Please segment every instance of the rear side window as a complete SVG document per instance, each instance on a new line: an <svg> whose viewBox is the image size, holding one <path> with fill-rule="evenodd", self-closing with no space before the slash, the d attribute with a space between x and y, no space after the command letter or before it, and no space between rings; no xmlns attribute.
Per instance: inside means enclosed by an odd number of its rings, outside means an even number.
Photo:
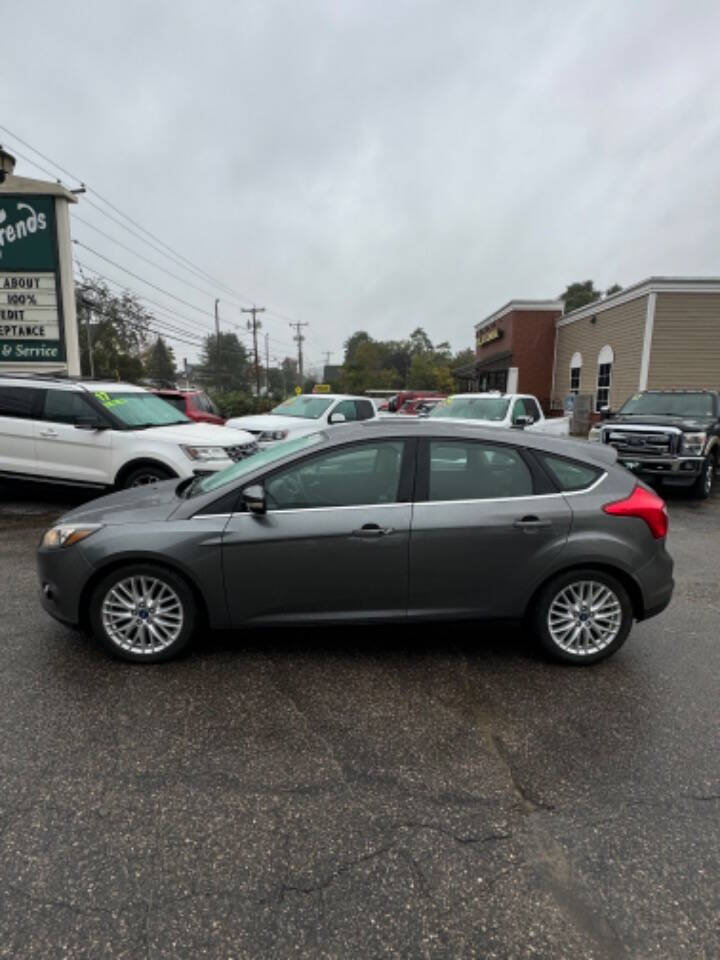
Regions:
<svg viewBox="0 0 720 960"><path fill-rule="evenodd" d="M355 404L357 412L357 419L361 420L373 418L375 413L375 409L371 401L367 400L356 400Z"/></svg>
<svg viewBox="0 0 720 960"><path fill-rule="evenodd" d="M40 391L36 388L16 386L0 387L0 416L27 419L33 419L36 404Z"/></svg>
<svg viewBox="0 0 720 960"><path fill-rule="evenodd" d="M528 467L517 450L509 447L500 447L469 441L438 441L430 441L429 501L443 501L529 497L534 493L532 476Z"/></svg>
<svg viewBox="0 0 720 960"><path fill-rule="evenodd" d="M602 472L599 468L547 454L537 453L540 458L561 490L567 492L587 489L599 478Z"/></svg>

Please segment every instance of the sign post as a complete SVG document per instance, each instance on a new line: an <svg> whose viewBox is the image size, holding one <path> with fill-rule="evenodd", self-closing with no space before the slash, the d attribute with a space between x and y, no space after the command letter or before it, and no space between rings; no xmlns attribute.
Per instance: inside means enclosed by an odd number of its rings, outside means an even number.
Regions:
<svg viewBox="0 0 720 960"><path fill-rule="evenodd" d="M0 341L0 370L23 372L54 372L81 375L70 240L69 203L77 202L75 196L58 184L13 176L14 158L0 149Z"/></svg>

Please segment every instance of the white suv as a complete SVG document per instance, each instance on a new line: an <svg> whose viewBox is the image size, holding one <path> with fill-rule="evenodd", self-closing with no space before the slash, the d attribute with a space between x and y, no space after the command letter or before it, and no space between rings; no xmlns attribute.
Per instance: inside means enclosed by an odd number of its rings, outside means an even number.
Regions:
<svg viewBox="0 0 720 960"><path fill-rule="evenodd" d="M245 416L226 420L226 427L245 430L254 435L262 448L281 440L298 437L322 430L331 425L378 418L377 409L370 398L335 394L300 394L287 399L267 414Z"/></svg>
<svg viewBox="0 0 720 960"><path fill-rule="evenodd" d="M208 424L194 423L172 405L140 387L116 382L80 381L53 377L0 374L0 476L91 486L125 488L166 479L218 471L257 451L257 443L251 434Z"/></svg>

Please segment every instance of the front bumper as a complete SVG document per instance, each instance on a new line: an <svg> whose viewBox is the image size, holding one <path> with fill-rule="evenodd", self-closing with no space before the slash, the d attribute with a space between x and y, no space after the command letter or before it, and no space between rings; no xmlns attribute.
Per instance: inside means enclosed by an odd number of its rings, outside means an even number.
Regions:
<svg viewBox="0 0 720 960"><path fill-rule="evenodd" d="M83 590L93 572L93 568L83 554L78 544L67 548L55 549L39 549L37 553L37 567L40 584L40 597L41 603L46 612L61 622L74 626L79 625L85 613L79 608Z"/></svg>
<svg viewBox="0 0 720 960"><path fill-rule="evenodd" d="M618 457L618 462L622 464L632 472L648 480L661 481L670 485L691 485L701 473L704 460L702 456L684 456L672 457L636 458L624 454Z"/></svg>

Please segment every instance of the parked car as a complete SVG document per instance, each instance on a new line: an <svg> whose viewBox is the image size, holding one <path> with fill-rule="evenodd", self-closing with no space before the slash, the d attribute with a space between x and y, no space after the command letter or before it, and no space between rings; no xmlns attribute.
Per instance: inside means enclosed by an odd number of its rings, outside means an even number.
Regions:
<svg viewBox="0 0 720 960"><path fill-rule="evenodd" d="M443 403L437 405L430 413L430 419L449 419L475 423L483 426L512 427L559 436L569 436L569 418L565 417L546 419L537 398L531 395L511 394L496 392L484 393L468 393L452 395Z"/></svg>
<svg viewBox="0 0 720 960"><path fill-rule="evenodd" d="M287 399L265 415L252 415L229 419L225 426L250 432L257 440L261 447L291 438L313 433L328 426L355 421L376 419L378 415L375 405L370 398L335 394L300 394Z"/></svg>
<svg viewBox="0 0 720 960"><path fill-rule="evenodd" d="M0 374L0 475L12 478L97 487L132 487L177 477L190 477L199 472L215 472L258 451L253 435L239 431L230 433L223 427L194 423L172 405L141 387L115 382L82 381L43 376Z"/></svg>
<svg viewBox="0 0 720 960"><path fill-rule="evenodd" d="M162 388L152 389L153 393L170 403L193 421L223 425L225 420L209 396L203 390L175 390Z"/></svg>
<svg viewBox="0 0 720 960"><path fill-rule="evenodd" d="M409 401L416 400L427 397L437 397L437 391L431 390L405 390L399 392L388 400L388 406L387 408L390 413L398 413L404 405Z"/></svg>
<svg viewBox="0 0 720 960"><path fill-rule="evenodd" d="M427 412L439 403L445 400L445 395L440 396L424 397L417 397L412 399L406 400L403 404L396 412L400 415L418 416L423 411L427 410Z"/></svg>
<svg viewBox="0 0 720 960"><path fill-rule="evenodd" d="M281 441L217 474L114 494L72 511L45 533L37 553L43 605L51 615L71 625L89 624L98 640L122 659L148 663L169 659L186 646L200 620L217 629L260 625L501 618L526 620L546 653L572 664L591 664L615 652L625 641L634 621L654 616L668 605L673 590L672 561L666 550L667 512L662 499L618 464L613 448L515 431L444 422L429 424L409 419L353 424Z"/></svg>
<svg viewBox="0 0 720 960"><path fill-rule="evenodd" d="M613 446L618 452L619 459L629 469L649 482L689 488L692 495L700 499L708 498L712 491L714 478L720 474L720 391L678 389L643 391L634 395L614 414L608 409L605 421L590 430L589 439Z"/></svg>

